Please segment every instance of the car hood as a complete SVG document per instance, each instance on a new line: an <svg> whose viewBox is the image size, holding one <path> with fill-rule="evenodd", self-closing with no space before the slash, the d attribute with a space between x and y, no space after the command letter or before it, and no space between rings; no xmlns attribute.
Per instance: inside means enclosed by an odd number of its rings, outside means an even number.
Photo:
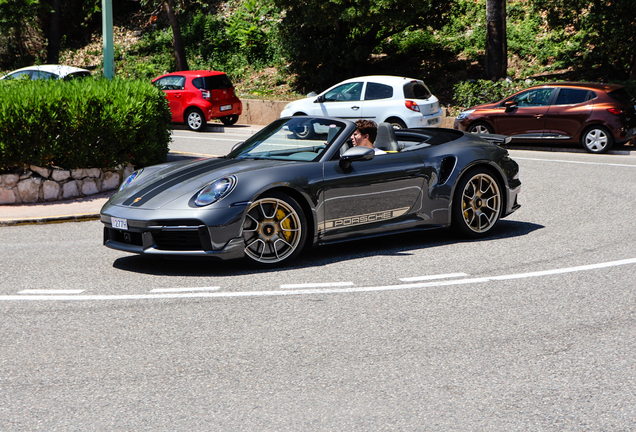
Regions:
<svg viewBox="0 0 636 432"><path fill-rule="evenodd" d="M295 162L268 160L211 158L192 161L182 161L147 167L142 172L130 185L116 194L107 203L111 205L149 210L162 209L175 209L200 208L193 204L193 197L202 189L219 178L232 175L237 176L239 186L241 182L241 178L255 171L276 170L283 165L288 165ZM227 207L235 200L222 200L209 206ZM260 174L248 175L252 178L260 177Z"/></svg>

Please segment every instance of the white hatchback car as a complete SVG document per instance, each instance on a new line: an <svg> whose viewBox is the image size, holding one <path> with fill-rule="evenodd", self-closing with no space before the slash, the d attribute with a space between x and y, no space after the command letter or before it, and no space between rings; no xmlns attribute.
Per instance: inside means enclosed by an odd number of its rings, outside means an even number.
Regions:
<svg viewBox="0 0 636 432"><path fill-rule="evenodd" d="M82 78L87 76L91 76L91 72L85 69L70 66L58 65L41 65L37 66L31 66L15 70L0 78L1 79L29 79L33 80L44 79L59 79L68 80L78 78Z"/></svg>
<svg viewBox="0 0 636 432"><path fill-rule="evenodd" d="M312 115L343 118L351 120L364 119L372 120L378 123L387 122L392 124L394 128L437 127L441 126L444 115L437 98L433 96L422 80L392 76L367 76L350 79L342 82L317 95L313 95L287 104L281 113L281 117L304 115Z"/></svg>

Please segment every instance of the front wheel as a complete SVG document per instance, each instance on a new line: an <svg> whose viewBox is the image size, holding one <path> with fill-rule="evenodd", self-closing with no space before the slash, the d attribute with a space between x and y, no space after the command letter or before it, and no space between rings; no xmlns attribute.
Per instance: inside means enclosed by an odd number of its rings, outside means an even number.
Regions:
<svg viewBox="0 0 636 432"><path fill-rule="evenodd" d="M205 118L200 110L196 108L191 108L186 112L185 117L186 123L189 128L194 131L201 131L207 124Z"/></svg>
<svg viewBox="0 0 636 432"><path fill-rule="evenodd" d="M224 125L228 126L233 125L238 121L239 117L238 115L230 115L232 116L221 117L220 120Z"/></svg>
<svg viewBox="0 0 636 432"><path fill-rule="evenodd" d="M243 237L245 244L245 253L247 257L257 264L265 266L273 266L288 262L296 258L303 248L307 234L306 220L302 209L294 199L282 193L272 193L258 199L249 206L243 225Z"/></svg>
<svg viewBox="0 0 636 432"><path fill-rule="evenodd" d="M502 188L498 180L489 170L477 167L470 170L461 178L455 192L452 207L452 226L460 232L463 236L473 238L485 236L497 223L500 217L503 205Z"/></svg>
<svg viewBox="0 0 636 432"><path fill-rule="evenodd" d="M491 126L487 124L482 122L472 124L467 130L469 133L480 134L492 134L493 130Z"/></svg>
<svg viewBox="0 0 636 432"><path fill-rule="evenodd" d="M581 138L581 143L587 152L596 153L605 153L610 150L614 142L613 137L606 129L600 126L594 126L584 132Z"/></svg>

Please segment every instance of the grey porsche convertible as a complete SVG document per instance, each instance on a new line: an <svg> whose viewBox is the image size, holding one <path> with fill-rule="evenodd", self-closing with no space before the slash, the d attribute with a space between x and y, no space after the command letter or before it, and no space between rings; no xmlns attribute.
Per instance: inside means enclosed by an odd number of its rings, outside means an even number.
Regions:
<svg viewBox="0 0 636 432"><path fill-rule="evenodd" d="M275 121L232 149L226 156L173 162L142 168L131 174L101 210L105 246L130 253L172 256L205 256L220 259L246 258L261 266L274 266L289 262L307 247L368 237L449 226L460 235L471 238L489 235L500 219L520 208L517 199L520 188L518 165L501 146L506 137L490 135L480 136L450 129L430 128L394 130L389 123L380 123L375 146L387 152L375 155L373 148L353 147L350 138L357 125L347 120L319 117L286 117Z"/></svg>

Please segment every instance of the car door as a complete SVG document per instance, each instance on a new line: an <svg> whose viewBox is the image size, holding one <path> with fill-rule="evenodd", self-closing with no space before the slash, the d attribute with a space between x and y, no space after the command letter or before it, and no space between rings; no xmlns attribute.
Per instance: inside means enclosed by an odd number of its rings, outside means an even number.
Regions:
<svg viewBox="0 0 636 432"><path fill-rule="evenodd" d="M364 82L350 82L339 85L329 90L318 98L319 102L315 103L312 112L309 114L330 117L336 117L354 121L361 118L362 109L361 98L364 86Z"/></svg>
<svg viewBox="0 0 636 432"><path fill-rule="evenodd" d="M517 95L505 101L504 104L512 100L515 104L513 107L499 111L493 118L496 132L500 134L514 136L518 138L538 139L542 138L545 125L545 121L554 88L546 88L542 87L528 90Z"/></svg>
<svg viewBox="0 0 636 432"><path fill-rule="evenodd" d="M414 223L412 214L420 208L423 179L420 175L423 161L413 152L381 154L368 161L354 161L348 169L341 167L338 160L324 162L324 195L323 206L324 212L323 221L319 226L319 235L326 241L342 239L386 230L388 225L395 227L403 224Z"/></svg>
<svg viewBox="0 0 636 432"><path fill-rule="evenodd" d="M575 136L585 123L590 116L592 112L594 104L593 100L596 96L595 92L585 89L566 88L559 88L555 103L550 106L546 118L544 138L551 139L569 139Z"/></svg>
<svg viewBox="0 0 636 432"><path fill-rule="evenodd" d="M185 76L166 76L154 82L155 85L160 89L164 91L167 100L172 114L172 121L179 122L183 121L183 114L185 102Z"/></svg>
<svg viewBox="0 0 636 432"><path fill-rule="evenodd" d="M373 82L367 82L364 99L361 105L361 118L372 120L378 123L382 121L388 117L391 108L398 108L390 103L393 96L394 90L392 86Z"/></svg>

